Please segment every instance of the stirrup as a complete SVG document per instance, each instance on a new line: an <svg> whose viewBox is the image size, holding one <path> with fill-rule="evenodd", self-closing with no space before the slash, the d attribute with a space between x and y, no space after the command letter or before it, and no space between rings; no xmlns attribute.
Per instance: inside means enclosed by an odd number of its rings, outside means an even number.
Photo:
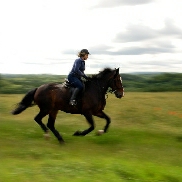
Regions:
<svg viewBox="0 0 182 182"><path fill-rule="evenodd" d="M76 100L70 100L69 104L73 106L73 105L77 105L77 104Z"/></svg>

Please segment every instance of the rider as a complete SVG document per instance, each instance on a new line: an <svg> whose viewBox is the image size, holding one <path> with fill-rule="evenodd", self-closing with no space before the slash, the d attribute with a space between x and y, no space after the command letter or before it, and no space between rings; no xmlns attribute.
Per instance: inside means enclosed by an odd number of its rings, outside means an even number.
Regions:
<svg viewBox="0 0 182 182"><path fill-rule="evenodd" d="M88 50L86 49L82 49L78 54L79 59L78 57L74 62L73 66L68 76L68 79L69 81L75 88L72 94L69 104L71 105L75 105L77 104L76 99L77 96L79 92L83 90L83 84L81 80L81 77L83 77L88 80L91 79L84 74L85 66L85 60L87 60L89 54L90 54Z"/></svg>

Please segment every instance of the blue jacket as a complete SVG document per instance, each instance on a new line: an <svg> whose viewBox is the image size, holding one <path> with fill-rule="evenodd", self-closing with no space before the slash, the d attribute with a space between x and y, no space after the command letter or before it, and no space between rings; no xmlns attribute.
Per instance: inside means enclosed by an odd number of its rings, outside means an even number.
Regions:
<svg viewBox="0 0 182 182"><path fill-rule="evenodd" d="M85 66L85 60L84 62L81 58L77 58L79 59L76 59L73 65L72 69L69 74L70 76L70 74L80 79L82 77L86 78L88 77L84 74Z"/></svg>

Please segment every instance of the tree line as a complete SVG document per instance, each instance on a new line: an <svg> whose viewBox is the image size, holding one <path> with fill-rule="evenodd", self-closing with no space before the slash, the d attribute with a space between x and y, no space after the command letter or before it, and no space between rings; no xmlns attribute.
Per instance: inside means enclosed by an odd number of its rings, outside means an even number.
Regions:
<svg viewBox="0 0 182 182"><path fill-rule="evenodd" d="M121 74L125 91L152 92L177 91L182 91L182 73L162 73L158 74L154 73L156 74ZM30 90L34 88L38 87L43 84L55 82L58 83L63 83L66 76L62 75L45 75L47 74L35 75L4 74L0 74L0 94L24 94Z"/></svg>

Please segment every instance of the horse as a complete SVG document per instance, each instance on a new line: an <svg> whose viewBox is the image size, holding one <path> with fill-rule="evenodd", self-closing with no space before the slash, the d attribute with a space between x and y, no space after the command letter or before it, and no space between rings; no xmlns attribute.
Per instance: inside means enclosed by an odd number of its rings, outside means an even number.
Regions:
<svg viewBox="0 0 182 182"><path fill-rule="evenodd" d="M124 95L124 89L122 84L122 80L119 73L119 68L117 69L105 68L97 74L93 75L90 80L84 82L85 87L83 92L78 96L77 101L77 105L75 106L69 105L69 100L71 96L71 92L72 92L74 88L70 86L66 86L65 83L50 83L42 85L29 91L16 106L11 113L14 115L20 114L23 111L29 107L36 105L40 108L39 112L34 119L40 126L45 133L45 136L49 134L50 129L60 143L64 143L64 140L61 134L56 130L55 126L55 122L58 111L60 110L67 113L76 114L80 114L84 116L90 125L88 129L81 131L77 131L72 135L77 136L84 136L94 130L95 126L94 119L93 121L93 116L98 116L96 117L102 118L106 120L106 124L103 130L97 131L100 133L106 133L111 122L110 117L103 112L106 105L106 98L105 96L110 88L110 92L114 93L117 98L122 98ZM41 120L48 114L48 121L46 126Z"/></svg>

